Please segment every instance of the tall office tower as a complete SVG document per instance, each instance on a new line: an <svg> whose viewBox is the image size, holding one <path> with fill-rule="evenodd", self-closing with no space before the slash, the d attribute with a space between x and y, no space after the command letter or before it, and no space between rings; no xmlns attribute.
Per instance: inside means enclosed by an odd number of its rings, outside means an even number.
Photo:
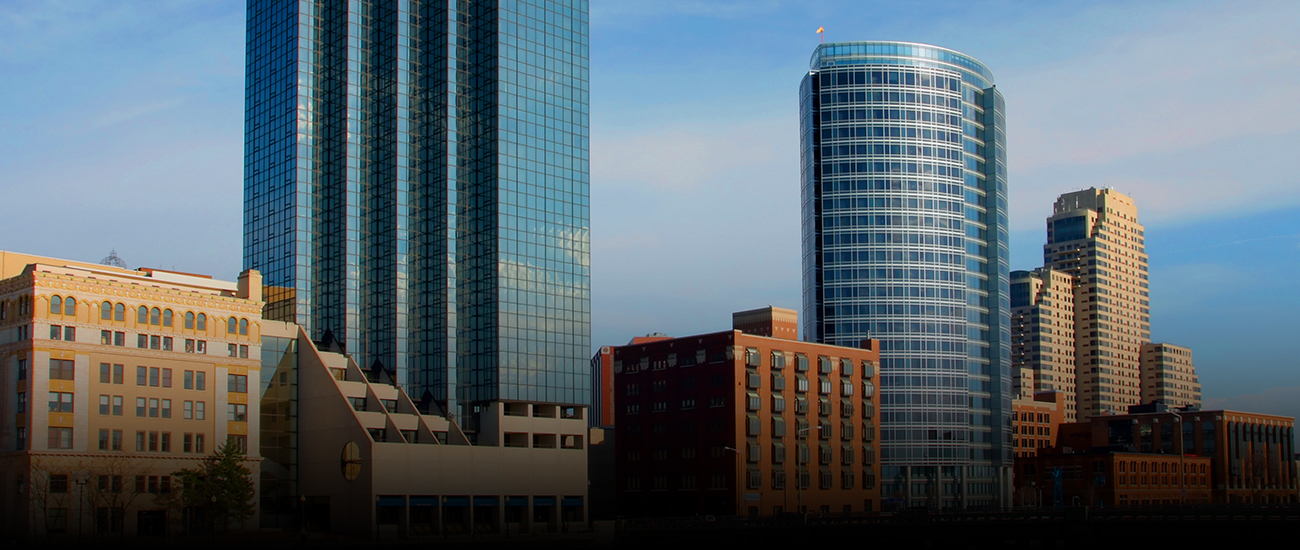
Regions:
<svg viewBox="0 0 1300 550"><path fill-rule="evenodd" d="M1201 386L1195 372L1191 349L1166 343L1143 343L1141 349L1142 404L1159 402L1172 407L1182 407L1190 405L1198 408L1202 405Z"/></svg>
<svg viewBox="0 0 1300 550"><path fill-rule="evenodd" d="M1011 453L1008 430L1011 405L1007 207L1004 103L989 70L977 60L954 51L933 46L888 42L825 43L816 49L800 89L804 339L849 347L866 338L882 340L882 496L915 505L970 506L1008 505Z"/></svg>
<svg viewBox="0 0 1300 550"><path fill-rule="evenodd" d="M507 0L476 2L401 0L249 0L247 12L246 138L244 266L264 271L268 318L298 323L317 341L329 334L365 369L389 371L409 394L456 416L470 415L479 403L498 400L581 405L588 400L590 339L588 2L584 0Z"/></svg>
<svg viewBox="0 0 1300 550"><path fill-rule="evenodd" d="M1137 212L1132 198L1109 189L1090 189L1060 195L1054 206L1054 214L1047 219L1047 243L1044 248L1044 263L1046 267L1072 275L1077 283L1075 317L1076 416L1081 420L1105 413L1124 414L1129 406L1141 402L1140 346L1150 341L1148 269L1143 227L1137 222Z"/></svg>
<svg viewBox="0 0 1300 550"><path fill-rule="evenodd" d="M1064 394L1063 417L1065 422L1076 422L1075 337L1075 308L1076 286L1074 276L1044 267L1030 271L1013 271L1010 278L1011 324L1012 353L1011 358L1013 372L1028 371L1028 379L1020 378L1030 387L1017 387L1018 396L1032 399L1037 391L1055 391Z"/></svg>

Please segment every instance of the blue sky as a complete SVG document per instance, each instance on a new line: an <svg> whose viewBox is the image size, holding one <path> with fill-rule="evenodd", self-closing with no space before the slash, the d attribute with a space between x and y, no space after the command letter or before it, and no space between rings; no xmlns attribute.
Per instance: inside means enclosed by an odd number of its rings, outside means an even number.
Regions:
<svg viewBox="0 0 1300 550"><path fill-rule="evenodd" d="M648 331L682 335L727 329L732 311L765 305L799 308L797 86L824 25L827 41L898 40L937 44L971 54L990 67L1007 102L1013 269L1040 266L1044 219L1058 193L1107 185L1136 198L1150 253L1154 339L1192 346L1208 404L1300 416L1300 358L1286 346L1300 334L1300 299L1293 283L1300 268L1300 176L1292 167L1300 132L1300 33L1293 32L1300 8L1296 2L916 2L906 3L662 0L592 2L592 187L593 343L619 344ZM46 1L0 0L0 147L0 190L8 207L0 218L0 248L94 262L116 249L133 266L158 266L234 279L241 263L244 3L227 1Z"/></svg>

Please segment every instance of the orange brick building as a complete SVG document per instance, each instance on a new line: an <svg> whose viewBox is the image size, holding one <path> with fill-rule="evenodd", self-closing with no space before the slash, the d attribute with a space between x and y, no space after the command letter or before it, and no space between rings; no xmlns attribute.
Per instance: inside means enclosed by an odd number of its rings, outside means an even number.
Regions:
<svg viewBox="0 0 1300 550"><path fill-rule="evenodd" d="M1036 463L1027 460L1017 466L1017 489L1023 490L1024 483L1033 479L1025 468L1034 463L1039 470L1047 461L1067 459L1051 458L1046 454L1069 456L1103 452L1137 454L1140 468L1144 461L1183 460L1187 464L1207 461L1207 472L1188 472L1188 475L1208 475L1209 502L1218 504L1251 503L1259 504L1296 503L1298 488L1294 444L1294 418L1236 411L1173 410L1160 405L1131 406L1129 414L1094 417L1085 422L1064 425L1060 428L1056 447L1040 454ZM1145 496L1129 492L1128 504L1154 504L1177 503L1162 494ZM1114 470L1110 478L1127 478L1132 486L1132 476L1155 475L1153 471L1133 471ZM1161 465L1160 476L1176 474L1174 470L1165 473L1168 466ZM1203 502L1189 492L1187 503ZM1123 504L1121 491L1113 504Z"/></svg>
<svg viewBox="0 0 1300 550"><path fill-rule="evenodd" d="M1067 406L1065 393L1057 391L1035 392L1032 398L1022 398L1013 400L1012 435L1016 458L1037 456L1039 449L1054 446L1055 437L1064 420Z"/></svg>
<svg viewBox="0 0 1300 550"><path fill-rule="evenodd" d="M617 397L616 487L619 513L627 517L715 515L763 516L802 510L825 513L863 512L880 509L875 444L880 434L876 422L875 389L878 385L879 341L865 340L861 349L796 341L797 312L771 307L734 314L733 330L613 348L613 367Z"/></svg>

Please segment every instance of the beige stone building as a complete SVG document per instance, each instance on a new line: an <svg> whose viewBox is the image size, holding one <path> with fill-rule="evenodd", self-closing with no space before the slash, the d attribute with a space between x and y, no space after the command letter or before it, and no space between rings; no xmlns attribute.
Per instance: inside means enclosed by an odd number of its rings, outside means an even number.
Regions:
<svg viewBox="0 0 1300 550"><path fill-rule="evenodd" d="M1150 323L1148 269L1143 226L1137 222L1137 211L1132 198L1110 189L1091 189L1063 194L1055 202L1053 214L1047 221L1048 240L1044 248L1045 267L1068 274L1076 279L1075 340L1076 416L1081 419L1101 414L1126 412L1128 406L1139 404L1142 398L1141 345L1150 341Z"/></svg>
<svg viewBox="0 0 1300 550"><path fill-rule="evenodd" d="M587 424L584 407L515 402L491 402L481 412L477 441L472 442L455 423L415 401L382 370L362 369L349 357L313 340L296 325L267 321L263 341L277 351L266 356L268 373L263 402L267 421L262 438L268 443L265 485L278 487L266 498L268 508L283 505L291 518L296 510L310 531L327 531L369 538L419 538L491 533L579 530L587 524ZM284 437L290 444L272 443Z"/></svg>
<svg viewBox="0 0 1300 550"><path fill-rule="evenodd" d="M1142 372L1142 403L1159 402L1175 408L1190 405L1198 409L1201 404L1201 386L1194 367L1192 351L1187 348L1165 343L1148 343L1141 346Z"/></svg>
<svg viewBox="0 0 1300 550"><path fill-rule="evenodd" d="M1064 399L1062 414L1065 422L1075 422L1076 412L1075 316L1076 298L1079 290L1075 277L1061 271L1045 267L1031 271L1016 271L1011 274L1011 306L1012 366L1017 399L1033 400L1037 392L1060 392Z"/></svg>
<svg viewBox="0 0 1300 550"><path fill-rule="evenodd" d="M256 395L260 374L261 280L256 271L242 273L238 282L219 281L204 276L149 269L134 270L0 251L0 411L0 526L8 536L48 541L98 535L157 535L182 532L183 518L195 516L179 508L173 472L192 467L227 439L242 445L249 457L258 457L259 416ZM246 461L257 480L258 459ZM255 517L244 526L257 527Z"/></svg>

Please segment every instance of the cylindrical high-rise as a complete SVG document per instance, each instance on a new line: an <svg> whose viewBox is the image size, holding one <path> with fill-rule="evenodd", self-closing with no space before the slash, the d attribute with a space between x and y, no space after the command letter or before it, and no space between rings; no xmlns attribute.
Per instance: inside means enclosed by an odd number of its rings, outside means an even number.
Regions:
<svg viewBox="0 0 1300 550"><path fill-rule="evenodd" d="M881 443L882 498L895 505L976 507L1008 505L1010 478L1010 400L1009 287L1004 104L990 71L975 59L948 49L918 44L887 42L826 43L817 48L800 89L803 251L804 339L838 345L854 345L868 337L882 340Z"/></svg>

